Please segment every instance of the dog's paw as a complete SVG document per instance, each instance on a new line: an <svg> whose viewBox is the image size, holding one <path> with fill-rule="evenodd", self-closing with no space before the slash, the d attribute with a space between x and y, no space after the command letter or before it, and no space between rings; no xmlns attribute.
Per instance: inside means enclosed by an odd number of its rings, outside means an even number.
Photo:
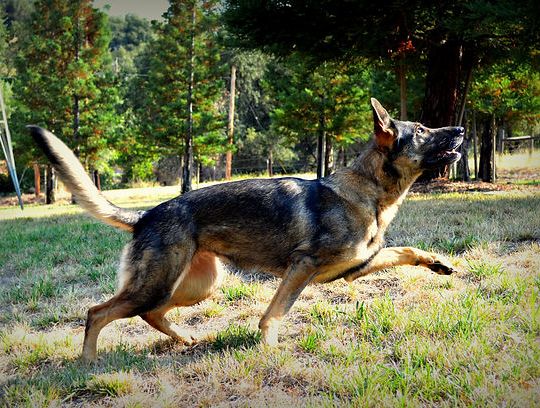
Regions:
<svg viewBox="0 0 540 408"><path fill-rule="evenodd" d="M186 336L179 336L174 338L175 341L186 347L190 347L195 345L198 343L198 339L190 335Z"/></svg>
<svg viewBox="0 0 540 408"><path fill-rule="evenodd" d="M453 265L449 260L441 256L437 256L430 262L425 265L434 272L440 275L450 275L454 273L458 272L458 268Z"/></svg>

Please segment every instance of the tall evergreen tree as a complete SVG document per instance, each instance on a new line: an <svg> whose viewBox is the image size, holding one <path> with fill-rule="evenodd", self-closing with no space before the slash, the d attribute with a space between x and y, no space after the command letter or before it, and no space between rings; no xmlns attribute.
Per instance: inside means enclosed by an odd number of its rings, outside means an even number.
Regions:
<svg viewBox="0 0 540 408"><path fill-rule="evenodd" d="M193 154L200 163L210 158L225 147L224 116L219 109L218 101L224 90L218 41L217 0L170 0L170 6L164 15L165 23L156 24L157 38L149 43L147 54L145 59L147 75L140 78L140 90L144 95L138 110L143 132L149 140L148 144L157 146L162 154L179 154L183 157L182 192L190 191L193 172Z"/></svg>
<svg viewBox="0 0 540 408"><path fill-rule="evenodd" d="M368 92L371 80L371 74L362 63L339 64L326 62L313 69L299 61L290 60L288 66L275 86L276 108L272 111L273 126L278 132L286 135L297 143L309 146L309 141L317 140L317 176L321 177L330 173L333 166L333 148L343 149L356 141L365 140L368 136L371 129L368 125L372 111L366 102L369 98ZM313 153L308 150L307 155Z"/></svg>
<svg viewBox="0 0 540 408"><path fill-rule="evenodd" d="M48 128L64 140L89 165L97 159L99 152L107 146L107 138L112 136L116 119L114 106L117 102L117 93L113 85L108 46L110 39L106 15L92 6L92 0L37 0L34 5L35 9L31 16L30 33L21 43L16 65L18 71L16 87L19 102L18 123L35 123Z"/></svg>

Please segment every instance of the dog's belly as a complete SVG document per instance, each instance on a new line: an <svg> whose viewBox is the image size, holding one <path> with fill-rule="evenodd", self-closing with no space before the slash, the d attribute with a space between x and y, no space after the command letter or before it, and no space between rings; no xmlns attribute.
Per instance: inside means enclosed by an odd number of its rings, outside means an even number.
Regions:
<svg viewBox="0 0 540 408"><path fill-rule="evenodd" d="M189 270L180 283L172 295L170 303L176 306L189 306L198 303L207 298L221 285L225 276L226 272L223 264L215 254L208 252L199 250L195 254L192 260Z"/></svg>

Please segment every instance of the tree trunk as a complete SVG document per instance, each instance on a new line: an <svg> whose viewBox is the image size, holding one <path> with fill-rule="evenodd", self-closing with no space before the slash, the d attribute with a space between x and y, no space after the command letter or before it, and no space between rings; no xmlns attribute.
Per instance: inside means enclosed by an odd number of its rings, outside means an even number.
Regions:
<svg viewBox="0 0 540 408"><path fill-rule="evenodd" d="M347 166L347 160L346 149L342 146L340 146L338 150L338 152L336 162L336 167L341 168L343 168Z"/></svg>
<svg viewBox="0 0 540 408"><path fill-rule="evenodd" d="M468 161L468 153L471 141L471 134L466 129L466 134L465 134L463 143L460 147L459 151L462 155L461 159L458 162L456 168L456 178L460 180L468 182L471 181L469 164Z"/></svg>
<svg viewBox="0 0 540 408"><path fill-rule="evenodd" d="M194 77L195 40L195 32L196 14L195 3L193 3L192 10L191 32L189 56L189 65L187 105L187 111L188 115L187 122L187 132L185 138L184 161L182 180L182 186L181 190L182 194L192 190L193 154L193 99Z"/></svg>
<svg viewBox="0 0 540 408"><path fill-rule="evenodd" d="M269 148L267 160L267 169L268 177L272 177L273 175L273 152L271 148Z"/></svg>
<svg viewBox="0 0 540 408"><path fill-rule="evenodd" d="M400 120L405 121L407 120L407 90L406 71L405 58L405 54L402 54L400 58L399 67L399 73L400 95Z"/></svg>
<svg viewBox="0 0 540 408"><path fill-rule="evenodd" d="M493 142L494 138L493 136L495 131L494 127L495 123L494 116L489 116L484 120L481 138L480 155L478 178L485 182L492 182L494 174L493 159Z"/></svg>
<svg viewBox="0 0 540 408"><path fill-rule="evenodd" d="M47 164L46 175L46 204L53 204L56 202L55 191L55 171L53 167L49 164L48 166Z"/></svg>
<svg viewBox="0 0 540 408"><path fill-rule="evenodd" d="M327 176L331 174L333 170L333 146L331 137L326 132L325 137L325 141L324 164L324 175Z"/></svg>
<svg viewBox="0 0 540 408"><path fill-rule="evenodd" d="M436 44L432 45L428 53L427 65L426 88L423 104L420 122L427 126L436 128L451 125L455 122L455 118L461 61L461 46L457 41L449 40L442 44ZM448 166L428 171L421 176L421 180L425 181L440 177L448 177Z"/></svg>
<svg viewBox="0 0 540 408"><path fill-rule="evenodd" d="M477 126L476 113L473 109L472 116L472 137L473 143L474 165L474 176L475 180L478 180L478 152L477 143L478 145Z"/></svg>
<svg viewBox="0 0 540 408"><path fill-rule="evenodd" d="M226 153L226 163L225 176L226 180L230 180L232 176L232 150L234 142L234 127L235 105L235 94L236 72L236 66L233 64L231 68L230 89L229 98L228 127L228 149Z"/></svg>
<svg viewBox="0 0 540 408"><path fill-rule="evenodd" d="M101 191L101 186L99 172L97 169L93 171L93 181L98 190Z"/></svg>
<svg viewBox="0 0 540 408"><path fill-rule="evenodd" d="M39 198L41 193L41 179L40 168L38 164L34 162L33 166L34 174L35 195L36 198Z"/></svg>
<svg viewBox="0 0 540 408"><path fill-rule="evenodd" d="M324 176L325 149L326 139L325 123L324 102L324 98L321 98L321 107L319 113L319 125L318 129L317 150L317 178L319 179Z"/></svg>

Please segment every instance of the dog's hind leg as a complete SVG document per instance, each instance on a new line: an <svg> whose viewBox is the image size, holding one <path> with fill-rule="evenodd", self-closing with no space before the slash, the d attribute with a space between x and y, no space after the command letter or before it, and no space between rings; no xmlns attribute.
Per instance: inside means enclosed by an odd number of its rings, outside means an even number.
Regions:
<svg viewBox="0 0 540 408"><path fill-rule="evenodd" d="M83 359L87 361L92 361L96 359L97 343L97 339L101 329L114 320L129 317L136 315L133 311L138 307L137 303L125 292L121 292L106 302L89 309L87 317L84 341L82 355Z"/></svg>
<svg viewBox="0 0 540 408"><path fill-rule="evenodd" d="M283 277L277 290L269 306L260 321L259 326L262 336L262 341L267 344L273 346L277 345L279 326L282 319L289 310L302 291L313 278L315 275L315 266L312 258L306 256L299 259L293 263Z"/></svg>
<svg viewBox="0 0 540 408"><path fill-rule="evenodd" d="M195 339L167 320L165 314L171 309L178 306L189 306L200 302L209 297L221 283L224 277L225 272L223 266L219 260L213 253L202 251L197 251L191 261L189 269L167 303L159 308L140 315L151 326L174 339L187 345L193 344Z"/></svg>
<svg viewBox="0 0 540 408"><path fill-rule="evenodd" d="M157 309L140 315L149 325L161 332L169 336L175 340L186 345L192 345L195 339L183 332L166 318L165 319L165 314L171 309L176 306L168 304L165 306Z"/></svg>
<svg viewBox="0 0 540 408"><path fill-rule="evenodd" d="M423 266L430 269L438 274L447 275L451 274L455 272L455 268L450 261L441 255L424 251L416 248L408 247L390 247L388 248L383 248L366 266L351 274L345 276L345 280L350 282L360 277L386 268L405 265L419 266Z"/></svg>
<svg viewBox="0 0 540 408"><path fill-rule="evenodd" d="M187 270L193 253L187 245L183 248L176 247L158 251L150 249L137 252L133 257L128 248L123 258L124 268L121 288L118 294L105 303L92 307L88 311L82 357L86 360L92 360L96 359L97 339L101 330L109 323L115 320L143 314L159 308L168 303L177 286L181 284L184 274Z"/></svg>

